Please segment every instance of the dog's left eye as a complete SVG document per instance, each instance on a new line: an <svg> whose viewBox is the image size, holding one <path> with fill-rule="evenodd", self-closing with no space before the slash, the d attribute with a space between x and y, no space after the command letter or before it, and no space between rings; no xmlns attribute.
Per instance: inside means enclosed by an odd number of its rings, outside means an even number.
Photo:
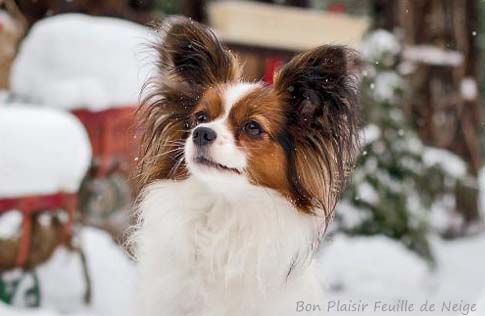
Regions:
<svg viewBox="0 0 485 316"><path fill-rule="evenodd" d="M261 125L258 122L254 121L249 121L244 124L243 129L248 135L252 137L256 137L260 136L263 132Z"/></svg>
<svg viewBox="0 0 485 316"><path fill-rule="evenodd" d="M204 123L208 121L208 114L206 112L202 111L195 113L195 119L197 124Z"/></svg>

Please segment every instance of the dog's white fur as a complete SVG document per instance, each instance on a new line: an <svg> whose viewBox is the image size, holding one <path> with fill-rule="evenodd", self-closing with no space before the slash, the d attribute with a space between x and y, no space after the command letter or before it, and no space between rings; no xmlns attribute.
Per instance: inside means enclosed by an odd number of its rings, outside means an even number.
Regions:
<svg viewBox="0 0 485 316"><path fill-rule="evenodd" d="M322 219L299 212L287 199L274 190L251 184L245 175L197 165L193 160L194 150L190 136L185 144L185 158L190 175L188 179L182 181L160 180L145 188L139 204L139 227L134 235L140 272L139 309L137 316L271 316L302 315L296 311L297 301L316 302L322 299L313 261ZM243 170L246 164L245 154L235 146L233 136L225 128L226 116L218 120L206 124L217 131L220 143L211 148L211 157L217 162ZM252 86L240 85L232 87L226 94L226 114L230 108Z"/></svg>

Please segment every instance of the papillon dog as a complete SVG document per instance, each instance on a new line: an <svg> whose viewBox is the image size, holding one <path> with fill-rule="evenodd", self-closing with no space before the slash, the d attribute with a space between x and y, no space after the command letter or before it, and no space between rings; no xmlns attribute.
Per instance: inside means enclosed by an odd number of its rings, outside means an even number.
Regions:
<svg viewBox="0 0 485 316"><path fill-rule="evenodd" d="M256 82L246 82L241 79L241 66L234 55L222 44L208 27L186 18L172 18L160 27L159 42L153 45L157 56L157 74L147 83L140 111L142 132L141 149L137 174L141 189L137 205L138 224L133 235L140 279L137 316L269 316L302 315L297 306L303 301L316 303L322 300L315 257L320 239L332 216L335 205L354 166L359 147L358 55L352 50L341 46L322 46L297 55L276 73L272 85Z"/></svg>

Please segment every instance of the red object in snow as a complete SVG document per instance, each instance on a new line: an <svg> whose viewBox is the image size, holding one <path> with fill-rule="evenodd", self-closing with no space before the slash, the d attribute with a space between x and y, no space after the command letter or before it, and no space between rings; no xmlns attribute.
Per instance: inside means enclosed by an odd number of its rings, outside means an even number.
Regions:
<svg viewBox="0 0 485 316"><path fill-rule="evenodd" d="M85 109L71 111L84 124L89 136L93 153L93 164L95 172L94 177L104 177L113 171L120 171L126 174L133 163L136 153L135 129L133 128L136 109L135 107L124 107L120 108L114 108L102 111L93 111Z"/></svg>
<svg viewBox="0 0 485 316"><path fill-rule="evenodd" d="M346 8L344 4L340 3L333 3L327 6L327 10L328 12L337 13L344 13L346 12Z"/></svg>
<svg viewBox="0 0 485 316"><path fill-rule="evenodd" d="M280 57L271 57L266 60L265 68L264 70L263 81L269 84L273 84L274 76L275 73L282 67L283 63L283 59Z"/></svg>
<svg viewBox="0 0 485 316"><path fill-rule="evenodd" d="M57 212L58 209L62 209L67 212L69 217L68 220L63 227L64 233L64 241L67 241L70 237L72 233L72 223L77 202L77 195L72 193L57 193L50 195L39 195L14 198L4 198L0 199L0 214L13 210L17 210L21 212L23 217L20 244L16 263L18 267L25 267L26 265L31 248L33 220L35 214L43 212Z"/></svg>

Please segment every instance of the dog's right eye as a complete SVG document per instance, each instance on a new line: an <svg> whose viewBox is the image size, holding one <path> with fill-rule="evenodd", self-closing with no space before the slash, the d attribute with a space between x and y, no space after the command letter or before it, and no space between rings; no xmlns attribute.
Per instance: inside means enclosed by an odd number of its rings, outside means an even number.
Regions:
<svg viewBox="0 0 485 316"><path fill-rule="evenodd" d="M202 111L195 113L195 119L197 124L204 123L208 121L208 114L206 112Z"/></svg>

